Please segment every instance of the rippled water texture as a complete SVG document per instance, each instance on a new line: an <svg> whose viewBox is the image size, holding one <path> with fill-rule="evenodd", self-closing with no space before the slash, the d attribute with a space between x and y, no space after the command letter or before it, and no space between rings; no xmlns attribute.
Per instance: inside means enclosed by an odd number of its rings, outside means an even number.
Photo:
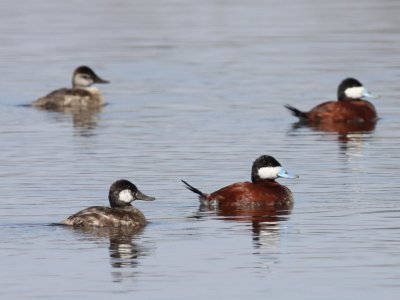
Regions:
<svg viewBox="0 0 400 300"><path fill-rule="evenodd" d="M68 1L0 1L0 132L1 136L0 177L0 299L361 299L398 299L400 292L400 232L399 211L400 125L399 121L400 67L400 2L391 0L335 1L302 0L298 1L185 1L181 0L117 1L106 0ZM184 179L205 192L210 192L233 182L249 180L252 161L262 154L272 154L287 169L300 175L300 180L279 180L293 191L295 206L282 211L232 212L200 209L196 195L185 189L179 179ZM347 132L295 126L295 118L282 106L288 103L306 111L321 101L335 99L338 82L349 75L357 78L379 98L373 101L380 117L378 123L365 131ZM83 208L94 205L107 205L108 187L118 178L129 178L145 193L158 198L153 202L135 202L151 223L139 233L103 230L81 231L50 225ZM70 85L72 70L82 64L91 66L97 74L112 83L100 86L108 103L102 110L88 112L50 112L23 106L54 89Z"/></svg>

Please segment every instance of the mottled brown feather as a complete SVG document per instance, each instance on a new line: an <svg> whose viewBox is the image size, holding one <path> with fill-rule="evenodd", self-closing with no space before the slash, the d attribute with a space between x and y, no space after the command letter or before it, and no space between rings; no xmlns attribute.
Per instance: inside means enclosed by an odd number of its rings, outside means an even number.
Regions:
<svg viewBox="0 0 400 300"><path fill-rule="evenodd" d="M62 107L74 107L85 108L100 107L104 105L104 101L102 96L100 92L95 88L91 87L89 88L71 88L73 89L64 88L56 90L43 97L40 98L32 103L32 106L45 108L48 109L56 109Z"/></svg>
<svg viewBox="0 0 400 300"><path fill-rule="evenodd" d="M80 211L73 215L62 221L61 224L70 226L79 227L112 227L125 226L129 227L133 229L140 228L144 227L147 223L145 217L142 212L133 206L129 206L121 208L113 208L97 206L93 206Z"/></svg>

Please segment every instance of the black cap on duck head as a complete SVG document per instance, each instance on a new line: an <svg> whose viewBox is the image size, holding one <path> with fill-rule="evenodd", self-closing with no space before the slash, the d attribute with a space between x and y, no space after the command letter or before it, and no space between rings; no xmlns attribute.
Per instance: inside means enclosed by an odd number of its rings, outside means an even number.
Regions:
<svg viewBox="0 0 400 300"><path fill-rule="evenodd" d="M337 94L339 102L340 101L352 100L356 100L364 98L369 98L373 97L357 79L351 78L346 78L339 84Z"/></svg>
<svg viewBox="0 0 400 300"><path fill-rule="evenodd" d="M251 177L253 183L263 180L273 180L279 177L288 178L298 178L298 176L290 173L286 171L276 159L271 156L267 155L262 155L253 162Z"/></svg>
<svg viewBox="0 0 400 300"><path fill-rule="evenodd" d="M118 207L131 206L130 202L136 200L152 201L156 199L154 197L150 197L140 192L136 186L129 181L123 179L114 182L111 186L109 192L109 201L111 207Z"/></svg>
<svg viewBox="0 0 400 300"><path fill-rule="evenodd" d="M101 78L90 68L86 66L81 66L74 70L73 78L72 81L73 87L88 87L95 83L108 83L110 82Z"/></svg>

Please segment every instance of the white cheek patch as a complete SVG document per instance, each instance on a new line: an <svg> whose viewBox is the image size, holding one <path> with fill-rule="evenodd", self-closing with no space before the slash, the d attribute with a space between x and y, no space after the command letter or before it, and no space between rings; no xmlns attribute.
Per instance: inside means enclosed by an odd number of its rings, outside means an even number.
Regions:
<svg viewBox="0 0 400 300"><path fill-rule="evenodd" d="M258 170L258 174L261 179L275 179L278 177L278 173L281 171L282 167L263 167Z"/></svg>
<svg viewBox="0 0 400 300"><path fill-rule="evenodd" d="M347 88L344 93L348 98L355 99L360 99L363 95L365 91L365 88L361 86L362 87L357 87Z"/></svg>
<svg viewBox="0 0 400 300"><path fill-rule="evenodd" d="M119 200L124 202L129 203L134 200L134 199L130 190L128 189L124 189L126 190L122 190L119 194Z"/></svg>

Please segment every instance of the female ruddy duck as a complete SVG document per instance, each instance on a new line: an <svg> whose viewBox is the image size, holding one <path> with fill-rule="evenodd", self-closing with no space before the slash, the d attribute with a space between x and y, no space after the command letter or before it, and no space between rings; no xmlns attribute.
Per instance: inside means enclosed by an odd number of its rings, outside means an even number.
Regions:
<svg viewBox="0 0 400 300"><path fill-rule="evenodd" d="M291 111L293 115L299 118L301 122L313 125L339 123L355 124L376 122L377 118L377 114L374 106L362 98L372 98L372 96L363 86L359 81L353 78L347 78L342 81L338 87L338 101L330 101L322 103L318 105L308 112L303 112L289 105L284 106Z"/></svg>
<svg viewBox="0 0 400 300"><path fill-rule="evenodd" d="M45 96L40 98L32 103L32 106L48 109L56 109L69 107L76 108L97 108L103 106L104 102L102 94L96 87L92 87L92 84L97 83L109 83L109 81L104 80L95 74L93 70L86 66L80 66L73 73L72 85L73 85L72 89L64 88L56 90Z"/></svg>
<svg viewBox="0 0 400 300"><path fill-rule="evenodd" d="M60 224L77 227L120 227L125 226L131 229L139 229L146 225L146 221L145 217L141 211L131 205L131 201L138 200L150 201L155 200L155 198L147 196L140 192L135 185L127 180L118 180L111 185L109 192L109 201L111 207L94 206L82 210L62 221Z"/></svg>
<svg viewBox="0 0 400 300"><path fill-rule="evenodd" d="M286 178L297 178L298 176L288 173L273 156L263 155L256 159L253 163L251 177L252 182L245 182L235 183L218 190L210 194L204 193L190 185L186 182L182 180L188 189L199 195L199 198L202 205L215 205L219 208L238 207L283 207L293 202L293 197L291 191L274 180L279 177Z"/></svg>

